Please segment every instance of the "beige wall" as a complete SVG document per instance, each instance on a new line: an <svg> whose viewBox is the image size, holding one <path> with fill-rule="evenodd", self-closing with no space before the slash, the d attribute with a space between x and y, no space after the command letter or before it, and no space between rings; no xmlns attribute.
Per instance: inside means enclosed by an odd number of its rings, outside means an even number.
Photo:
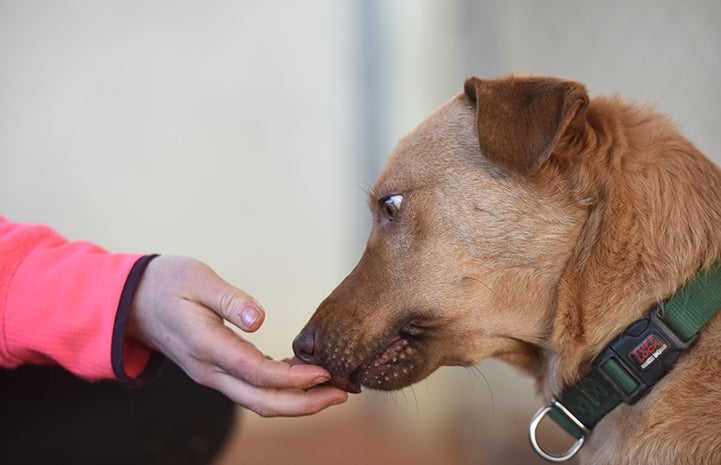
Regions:
<svg viewBox="0 0 721 465"><path fill-rule="evenodd" d="M353 57L348 55L353 27L344 7L332 1L315 1L311 11L299 2L71 2L16 2L0 3L0 212L12 220L49 223L71 238L91 239L114 251L142 251L190 255L208 262L230 281L255 295L269 310L266 330L257 337L274 357L289 355L291 336L357 256L358 240L348 232L355 223L353 212L364 208L364 193L351 171L356 155L353 149Z"/></svg>
<svg viewBox="0 0 721 465"><path fill-rule="evenodd" d="M586 82L591 93L616 93L655 104L673 116L682 130L717 163L721 163L721 87L721 3L714 1L614 1L603 2L455 0L353 1L155 1L103 2L65 0L36 2L0 0L0 213L12 220L49 223L69 237L90 239L114 250L187 254L206 261L228 280L255 295L269 310L265 328L250 339L276 358L290 355L290 342L320 301L350 269L362 251L368 221L364 194L397 140L442 102L460 90L464 78L473 74L488 76L519 71L561 75ZM354 403L409 415L412 426L431 431L451 423L476 424L469 434L492 440L510 417L526 418L538 404L529 381L496 362L480 364L487 381L459 368L446 369L402 396L365 395ZM471 447L488 447L482 440Z"/></svg>

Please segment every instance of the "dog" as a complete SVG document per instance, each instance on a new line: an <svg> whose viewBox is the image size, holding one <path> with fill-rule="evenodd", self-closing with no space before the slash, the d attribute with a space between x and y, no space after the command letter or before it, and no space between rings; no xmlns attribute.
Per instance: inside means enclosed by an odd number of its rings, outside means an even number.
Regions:
<svg viewBox="0 0 721 465"><path fill-rule="evenodd" d="M460 94L449 100L400 141L370 193L369 202L373 223L366 249L355 268L320 305L292 344L299 359L325 367L334 378L330 384L355 393L363 387L380 390L398 390L421 380L442 365L471 366L490 356L505 361L534 377L540 395L551 401L591 370L593 360L615 336L646 315L649 308L673 295L694 276L721 258L721 170L678 132L670 120L652 109L614 97L589 97L584 84L552 77L510 75L492 79L468 78ZM592 429L579 455L583 464L721 464L721 455L721 331L721 319L712 317L700 332L696 345L681 354L674 368L637 403L618 405Z"/></svg>

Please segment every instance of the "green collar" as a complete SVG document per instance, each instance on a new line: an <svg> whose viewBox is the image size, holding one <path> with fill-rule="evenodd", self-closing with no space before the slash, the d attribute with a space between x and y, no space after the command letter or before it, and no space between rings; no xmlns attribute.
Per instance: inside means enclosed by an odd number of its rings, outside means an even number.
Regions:
<svg viewBox="0 0 721 465"><path fill-rule="evenodd" d="M574 385L567 388L556 400L536 413L530 425L530 440L535 451L546 460L560 462L570 459L581 447L592 429L604 416L622 402L632 404L642 397L673 367L681 352L695 343L699 331L721 307L721 262L717 262L707 270L701 271L689 282L666 302L653 307L647 317L632 324L608 345L594 361L592 370ZM578 441L563 455L549 454L540 447L536 438L536 428L546 414Z"/></svg>

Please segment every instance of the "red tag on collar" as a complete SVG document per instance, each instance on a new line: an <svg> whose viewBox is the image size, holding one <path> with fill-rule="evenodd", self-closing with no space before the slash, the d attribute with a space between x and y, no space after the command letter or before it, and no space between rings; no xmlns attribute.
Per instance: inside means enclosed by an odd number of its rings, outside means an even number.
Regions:
<svg viewBox="0 0 721 465"><path fill-rule="evenodd" d="M635 361L640 369L644 370L654 363L658 358L669 346L664 339L654 332L650 332L644 340L629 352L631 359Z"/></svg>

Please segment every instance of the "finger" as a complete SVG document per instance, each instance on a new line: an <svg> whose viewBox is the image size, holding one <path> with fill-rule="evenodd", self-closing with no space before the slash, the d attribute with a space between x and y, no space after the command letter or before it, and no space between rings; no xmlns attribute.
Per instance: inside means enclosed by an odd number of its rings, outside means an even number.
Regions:
<svg viewBox="0 0 721 465"><path fill-rule="evenodd" d="M227 375L220 375L218 381L221 385L216 388L223 392L232 400L264 417L283 416L300 416L314 414L330 406L345 402L348 398L348 394L340 389L329 387L319 387L308 390L290 389L260 388L243 383Z"/></svg>
<svg viewBox="0 0 721 465"><path fill-rule="evenodd" d="M196 382L220 391L237 403L250 409L262 416L297 416L315 413L332 405L344 402L348 396L346 392L336 388L316 385L330 380L330 375L323 368L312 365L301 365L291 366L286 363L267 359L262 353L253 346L245 342L225 326L224 335L213 340L229 337L234 341L225 347L231 347L231 352L240 354L237 363L227 370L222 365L196 358L178 362Z"/></svg>
<svg viewBox="0 0 721 465"><path fill-rule="evenodd" d="M254 346L245 341L228 328L220 327L214 337L210 339L211 345L205 349L204 357L208 363L217 366L225 372L250 384L259 387L307 389L330 380L330 374L320 366L304 364L294 365L284 362L270 359Z"/></svg>
<svg viewBox="0 0 721 465"><path fill-rule="evenodd" d="M282 359L282 361L291 365L292 366L296 365L300 365L307 364L295 356L291 357Z"/></svg>
<svg viewBox="0 0 721 465"><path fill-rule="evenodd" d="M331 378L330 374L321 367L313 365L291 365L285 362L269 359L256 349L256 353L250 358L245 358L234 363L232 359L226 364L219 365L228 373L244 380L250 384L258 387L307 389L320 384L328 382Z"/></svg>
<svg viewBox="0 0 721 465"><path fill-rule="evenodd" d="M212 310L226 320L247 332L255 332L262 324L265 317L265 312L262 306L249 294L231 285L224 280L205 264L199 262L194 264L195 268L192 272L193 278L190 282L190 287L186 290L188 299L195 301Z"/></svg>
<svg viewBox="0 0 721 465"><path fill-rule="evenodd" d="M315 414L331 406L343 403L348 400L348 393L339 389L330 387L319 387L306 391L299 390L287 391L272 391L272 395L265 392L260 394L253 410L260 415L266 417L283 416L287 417L292 416L302 416Z"/></svg>

